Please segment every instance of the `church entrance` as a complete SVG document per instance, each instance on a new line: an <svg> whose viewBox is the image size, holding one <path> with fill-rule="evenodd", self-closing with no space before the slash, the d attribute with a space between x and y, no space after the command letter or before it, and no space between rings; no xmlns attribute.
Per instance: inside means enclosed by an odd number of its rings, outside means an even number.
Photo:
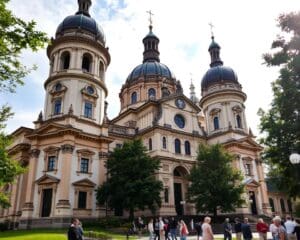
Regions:
<svg viewBox="0 0 300 240"><path fill-rule="evenodd" d="M42 202L41 217L49 217L51 212L52 198L52 189L43 189L42 194Z"/></svg>
<svg viewBox="0 0 300 240"><path fill-rule="evenodd" d="M186 178L187 172L185 168L180 166L178 167L176 167L173 172L174 182L174 203L176 212L178 216L181 216L185 214L185 197L185 190L186 192L185 186L187 186L187 182Z"/></svg>
<svg viewBox="0 0 300 240"><path fill-rule="evenodd" d="M257 215L257 211L256 200L255 193L254 191L250 191L249 194L249 198L251 206L251 212L253 215Z"/></svg>

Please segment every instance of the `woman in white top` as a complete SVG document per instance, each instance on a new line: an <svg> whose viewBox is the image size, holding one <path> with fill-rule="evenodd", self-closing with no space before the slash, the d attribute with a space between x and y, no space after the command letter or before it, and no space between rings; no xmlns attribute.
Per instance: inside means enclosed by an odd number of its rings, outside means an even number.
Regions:
<svg viewBox="0 0 300 240"><path fill-rule="evenodd" d="M202 225L202 240L213 240L214 238L214 237L210 223L211 222L211 218L209 217L205 217L204 219L204 223Z"/></svg>
<svg viewBox="0 0 300 240"><path fill-rule="evenodd" d="M150 220L148 224L149 238L149 240L155 239L154 238L154 232L153 219L150 219Z"/></svg>

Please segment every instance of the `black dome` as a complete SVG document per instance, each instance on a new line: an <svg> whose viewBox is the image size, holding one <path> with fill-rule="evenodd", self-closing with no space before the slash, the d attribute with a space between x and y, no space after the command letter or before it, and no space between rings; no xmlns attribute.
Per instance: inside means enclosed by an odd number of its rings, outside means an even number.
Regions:
<svg viewBox="0 0 300 240"><path fill-rule="evenodd" d="M63 34L64 32L65 31L73 29L82 29L87 31L91 33L104 45L105 45L105 37L104 33L102 29L93 18L90 17L83 14L75 14L77 15L72 15L65 18L59 25L56 31L56 38L59 34Z"/></svg>
<svg viewBox="0 0 300 240"><path fill-rule="evenodd" d="M147 78L148 77L155 77L159 76L168 78L169 79L175 80L175 76L174 75L167 66L159 62L155 61L148 61L141 64L134 68L132 72L129 75L126 82L129 83L133 82L137 80L141 77Z"/></svg>
<svg viewBox="0 0 300 240"><path fill-rule="evenodd" d="M201 88L203 89L207 88L212 85L224 82L230 82L238 84L238 78L234 70L229 67L225 67L225 66L220 65L211 68L206 72L202 80L201 84Z"/></svg>

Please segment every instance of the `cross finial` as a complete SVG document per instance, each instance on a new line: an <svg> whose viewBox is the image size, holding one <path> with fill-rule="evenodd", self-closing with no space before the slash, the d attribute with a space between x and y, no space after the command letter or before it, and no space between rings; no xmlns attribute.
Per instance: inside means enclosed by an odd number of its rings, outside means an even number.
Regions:
<svg viewBox="0 0 300 240"><path fill-rule="evenodd" d="M150 26L152 26L152 22L153 24L152 19L153 14L154 15L151 10L147 11L148 15L149 13L149 18Z"/></svg>
<svg viewBox="0 0 300 240"><path fill-rule="evenodd" d="M209 25L211 29L211 35L213 39L214 37L214 35L213 30L214 26L210 21Z"/></svg>

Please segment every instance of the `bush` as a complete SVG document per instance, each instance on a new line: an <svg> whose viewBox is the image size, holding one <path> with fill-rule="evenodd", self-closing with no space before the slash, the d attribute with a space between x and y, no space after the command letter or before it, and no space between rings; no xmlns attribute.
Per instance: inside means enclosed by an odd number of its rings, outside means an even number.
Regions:
<svg viewBox="0 0 300 240"><path fill-rule="evenodd" d="M0 231L2 232L8 230L9 226L9 222L7 221L3 222L1 222L0 225Z"/></svg>
<svg viewBox="0 0 300 240"><path fill-rule="evenodd" d="M101 233L90 231L88 232L86 232L85 235L86 237L93 238L100 240L110 240L113 238L108 235L103 233Z"/></svg>

